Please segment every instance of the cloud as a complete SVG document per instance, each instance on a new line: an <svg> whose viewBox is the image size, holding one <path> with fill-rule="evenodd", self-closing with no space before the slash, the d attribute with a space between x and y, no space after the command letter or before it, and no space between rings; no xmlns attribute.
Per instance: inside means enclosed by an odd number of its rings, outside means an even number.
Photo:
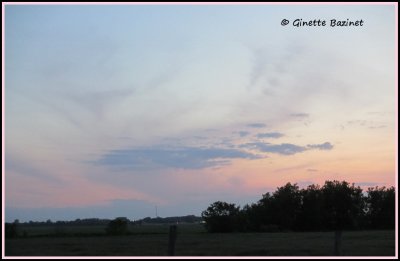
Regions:
<svg viewBox="0 0 400 261"><path fill-rule="evenodd" d="M259 48L258 49L254 49L252 50L253 56L253 60L251 72L250 77L250 81L249 86L251 87L257 84L261 77L266 74L265 73L267 65L267 56L264 49Z"/></svg>
<svg viewBox="0 0 400 261"><path fill-rule="evenodd" d="M317 169L309 168L307 169L306 170L306 171L311 172L317 172L318 170Z"/></svg>
<svg viewBox="0 0 400 261"><path fill-rule="evenodd" d="M250 134L250 132L244 131L240 131L238 132L240 136L240 137L244 137Z"/></svg>
<svg viewBox="0 0 400 261"><path fill-rule="evenodd" d="M272 132L270 133L260 133L256 135L259 138L279 138L283 136L284 136L284 134L277 132Z"/></svg>
<svg viewBox="0 0 400 261"><path fill-rule="evenodd" d="M373 129L379 129L386 128L386 125L378 125L376 126L371 126L368 128Z"/></svg>
<svg viewBox="0 0 400 261"><path fill-rule="evenodd" d="M294 113L290 114L291 117L302 118L310 117L309 116L309 114L305 113Z"/></svg>
<svg viewBox="0 0 400 261"><path fill-rule="evenodd" d="M369 182L356 182L354 183L356 186L367 187L372 187L379 186L385 183Z"/></svg>
<svg viewBox="0 0 400 261"><path fill-rule="evenodd" d="M266 126L266 124L260 123L251 123L253 124L249 124L246 126L253 128L265 128Z"/></svg>
<svg viewBox="0 0 400 261"><path fill-rule="evenodd" d="M275 173L279 173L284 172L296 170L296 171L300 169L306 168L306 167L310 165L308 164L298 164L293 166L281 168L274 170Z"/></svg>
<svg viewBox="0 0 400 261"><path fill-rule="evenodd" d="M326 150L330 150L333 149L333 145L329 142L326 142L322 144L311 144L307 145L307 148L312 149Z"/></svg>
<svg viewBox="0 0 400 261"><path fill-rule="evenodd" d="M104 155L98 160L94 162L95 164L134 170L139 170L159 168L199 169L224 165L230 164L230 159L234 159L239 158L252 160L262 158L261 156L235 149L226 149L211 147L212 148L196 147L146 147L144 148L136 148L120 150L112 150Z"/></svg>
<svg viewBox="0 0 400 261"><path fill-rule="evenodd" d="M242 147L252 149L256 149L262 152L267 152L280 154L285 155L291 155L305 151L306 149L305 147L299 146L293 144L285 143L277 145L272 144L268 143L257 142L253 143L248 143L240 146Z"/></svg>
<svg viewBox="0 0 400 261"><path fill-rule="evenodd" d="M134 89L126 88L124 89L117 89L98 91L88 91L81 93L75 93L67 94L67 98L74 103L86 109L96 115L101 116L107 108L111 107L125 99L134 93Z"/></svg>
<svg viewBox="0 0 400 261"><path fill-rule="evenodd" d="M7 173L11 171L11 172L15 172L19 174L36 178L48 182L52 183L54 185L60 185L60 179L55 176L51 174L38 164L31 160L7 153L5 157L5 169Z"/></svg>
<svg viewBox="0 0 400 261"><path fill-rule="evenodd" d="M382 129L387 127L386 125L381 122L364 120L351 120L346 122L346 125L350 127L358 126L370 129Z"/></svg>
<svg viewBox="0 0 400 261"><path fill-rule="evenodd" d="M256 142L252 143L248 143L238 146L242 148L254 149L258 150L262 152L266 152L279 154L286 155L291 155L313 149L326 150L331 150L333 147L332 143L326 142L322 144L310 144L306 146L299 146L294 144L286 143L278 144L274 144L259 142Z"/></svg>

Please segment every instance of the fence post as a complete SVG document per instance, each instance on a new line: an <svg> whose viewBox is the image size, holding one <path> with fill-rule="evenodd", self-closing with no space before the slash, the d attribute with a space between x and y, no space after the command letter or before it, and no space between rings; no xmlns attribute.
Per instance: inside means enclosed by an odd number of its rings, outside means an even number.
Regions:
<svg viewBox="0 0 400 261"><path fill-rule="evenodd" d="M335 231L334 248L334 255L336 256L340 256L341 252L341 244L342 234L342 230L337 230Z"/></svg>
<svg viewBox="0 0 400 261"><path fill-rule="evenodd" d="M169 228L169 233L168 250L168 255L170 256L174 256L175 254L175 243L177 235L177 226L175 225L171 225Z"/></svg>

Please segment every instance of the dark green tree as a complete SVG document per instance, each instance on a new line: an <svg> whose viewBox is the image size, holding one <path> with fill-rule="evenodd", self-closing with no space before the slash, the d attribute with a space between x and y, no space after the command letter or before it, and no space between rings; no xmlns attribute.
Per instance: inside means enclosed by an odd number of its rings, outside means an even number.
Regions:
<svg viewBox="0 0 400 261"><path fill-rule="evenodd" d="M263 193L262 197L254 207L255 207L255 214L259 216L256 220L261 221L261 228L266 226L275 225L277 226L277 219L275 213L275 207L276 209L274 197L268 192L264 194Z"/></svg>
<svg viewBox="0 0 400 261"><path fill-rule="evenodd" d="M364 215L365 202L362 193L362 189L359 187L355 187L354 184L351 185L345 181L340 182L335 180L336 181L326 181L324 186L321 189L323 196L323 210L324 220L327 227L334 230L352 229L358 227L358 220Z"/></svg>
<svg viewBox="0 0 400 261"><path fill-rule="evenodd" d="M249 231L268 232L286 230L309 231L335 231L337 245L340 244L342 230L366 229L370 228L379 229L395 229L395 187L388 188L382 187L369 188L365 196L361 188L347 182L333 180L335 181L326 181L322 188L318 185L310 185L305 189L299 190L297 184L288 183L284 186L278 187L275 192L263 194L261 199L256 203L248 204L241 210L233 204L218 201L212 204L207 210L202 213L203 219L209 232Z"/></svg>
<svg viewBox="0 0 400 261"><path fill-rule="evenodd" d="M351 186L345 181L340 182L335 180L336 181L326 181L322 188L323 196L323 209L324 221L328 228L335 230L335 240L334 251L335 255L340 255L340 249L342 233L343 229L351 229L358 226L358 222L364 213L364 199L362 193L362 189L359 187L355 187L353 183Z"/></svg>
<svg viewBox="0 0 400 261"><path fill-rule="evenodd" d="M285 186L279 187L277 189L272 196L272 205L271 210L269 214L273 216L273 223L278 225L281 230L294 230L295 228L296 221L300 213L301 207L301 194L299 188L296 184L287 183Z"/></svg>
<svg viewBox="0 0 400 261"><path fill-rule="evenodd" d="M260 231L265 221L263 218L262 208L263 207L258 204L254 204L248 205L248 204L243 207L243 208L242 212L246 218L245 223L245 229L249 231Z"/></svg>
<svg viewBox="0 0 400 261"><path fill-rule="evenodd" d="M236 207L235 204L230 204L225 202L217 201L210 205L206 210L201 213L202 217L205 222L206 228L209 232L221 232L223 233L236 231L240 230L240 214L239 216L240 211L239 207Z"/></svg>
<svg viewBox="0 0 400 261"><path fill-rule="evenodd" d="M301 196L302 200L301 209L297 220L296 225L297 230L308 231L320 231L325 229L326 227L324 223L323 216L323 196L321 188L317 185L312 184L307 187L307 189L301 189Z"/></svg>
<svg viewBox="0 0 400 261"><path fill-rule="evenodd" d="M385 187L376 187L374 188L368 188L367 192L366 205L367 212L366 214L368 222L368 226L373 229L395 229L395 191L394 187L387 188Z"/></svg>

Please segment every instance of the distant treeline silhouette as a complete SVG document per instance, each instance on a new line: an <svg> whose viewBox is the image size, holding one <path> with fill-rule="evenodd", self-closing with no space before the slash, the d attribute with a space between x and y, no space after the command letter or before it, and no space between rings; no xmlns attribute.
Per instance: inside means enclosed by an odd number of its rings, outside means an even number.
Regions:
<svg viewBox="0 0 400 261"><path fill-rule="evenodd" d="M118 217L112 220L110 219L88 218L84 219L78 219L71 221L58 221L54 222L49 219L46 221L37 221L21 222L17 219L12 223L5 222L5 234L6 238L13 238L28 235L24 235L25 227L53 227L56 235L65 235L64 228L70 227L89 226L104 226L107 234L112 235L128 234L128 225L162 224L192 223L200 223L203 219L200 217L193 215L185 215L187 216L161 217L152 218L148 217L137 220L130 220L125 217Z"/></svg>
<svg viewBox="0 0 400 261"><path fill-rule="evenodd" d="M147 217L143 219L136 221L132 222L135 224L140 224L144 223L153 224L163 224L182 223L200 223L203 219L200 217L193 215L186 215L188 216L184 216L164 217L166 218L159 217L153 218Z"/></svg>
<svg viewBox="0 0 400 261"><path fill-rule="evenodd" d="M202 214L208 232L243 232L247 231L262 232L295 231L331 231L373 229L395 229L395 187L370 187L364 194L361 188L347 182L334 181L326 181L322 188L318 185L310 185L305 189L301 189L295 184L288 183L284 186L278 187L275 192L264 194L258 202L250 205L246 205L242 208L234 204L218 201L210 205Z"/></svg>

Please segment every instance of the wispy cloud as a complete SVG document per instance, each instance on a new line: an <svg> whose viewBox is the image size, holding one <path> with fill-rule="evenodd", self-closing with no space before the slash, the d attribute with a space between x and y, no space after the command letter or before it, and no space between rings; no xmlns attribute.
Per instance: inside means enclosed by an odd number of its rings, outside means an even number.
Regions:
<svg viewBox="0 0 400 261"><path fill-rule="evenodd" d="M351 120L346 122L346 126L350 127L354 127L357 126L366 128L371 129L382 129L387 127L387 125L383 124L384 123L380 121L380 122L368 120Z"/></svg>
<svg viewBox="0 0 400 261"><path fill-rule="evenodd" d="M255 142L251 143L247 143L239 146L243 148L254 149L264 152L274 153L284 155L292 155L298 153L304 152L304 151L312 149L326 150L330 150L334 147L328 142L326 142L322 144L310 144L306 146L300 146L293 144L288 143L276 144L267 143L259 142Z"/></svg>
<svg viewBox="0 0 400 261"><path fill-rule="evenodd" d="M253 60L251 72L250 77L250 87L252 87L257 84L257 83L263 75L265 75L267 60L266 54L264 49L258 48L259 49L254 49L252 50L253 56Z"/></svg>
<svg viewBox="0 0 400 261"><path fill-rule="evenodd" d="M258 139L259 138L279 138L283 136L284 136L284 134L277 132L272 132L268 133L260 133L256 135Z"/></svg>
<svg viewBox="0 0 400 261"><path fill-rule="evenodd" d="M58 184L59 186L60 182L60 179L55 176L48 173L47 171L36 164L27 159L24 159L14 155L8 153L5 158L5 169L8 173L10 171L15 172L22 175L31 177L43 180L44 181L52 183L53 185Z"/></svg>
<svg viewBox="0 0 400 261"><path fill-rule="evenodd" d="M127 169L138 170L160 168L200 169L230 164L230 159L235 159L239 158L252 160L261 158L261 156L236 149L227 149L211 147L212 148L184 147L147 147L145 148L136 148L120 150L112 150L104 155L98 160L94 162L95 164Z"/></svg>
<svg viewBox="0 0 400 261"><path fill-rule="evenodd" d="M356 186L367 187L371 187L380 186L384 184L385 183L375 182L356 182L355 184Z"/></svg>
<svg viewBox="0 0 400 261"><path fill-rule="evenodd" d="M305 113L294 113L290 114L291 117L300 118L305 118L309 117L309 114Z"/></svg>
<svg viewBox="0 0 400 261"><path fill-rule="evenodd" d="M334 147L333 146L330 142L326 142L322 144L311 144L307 145L307 148L312 149L326 150L330 150Z"/></svg>
<svg viewBox="0 0 400 261"><path fill-rule="evenodd" d="M124 89L107 90L101 91L96 91L86 92L78 94L76 93L66 95L68 99L77 105L81 106L96 115L101 116L107 108L125 99L135 92L133 89L126 88Z"/></svg>
<svg viewBox="0 0 400 261"><path fill-rule="evenodd" d="M249 143L241 145L241 147L258 150L262 152L267 152L280 154L285 155L291 155L305 151L306 149L305 147L299 146L293 144L285 143L276 145L274 144L259 142L255 142L253 143Z"/></svg>
<svg viewBox="0 0 400 261"><path fill-rule="evenodd" d="M247 124L248 127L255 128L265 128L267 125L263 123L250 123L252 124Z"/></svg>
<svg viewBox="0 0 400 261"><path fill-rule="evenodd" d="M380 129L388 127L385 125L378 125L376 126L371 126L368 128L373 129Z"/></svg>

